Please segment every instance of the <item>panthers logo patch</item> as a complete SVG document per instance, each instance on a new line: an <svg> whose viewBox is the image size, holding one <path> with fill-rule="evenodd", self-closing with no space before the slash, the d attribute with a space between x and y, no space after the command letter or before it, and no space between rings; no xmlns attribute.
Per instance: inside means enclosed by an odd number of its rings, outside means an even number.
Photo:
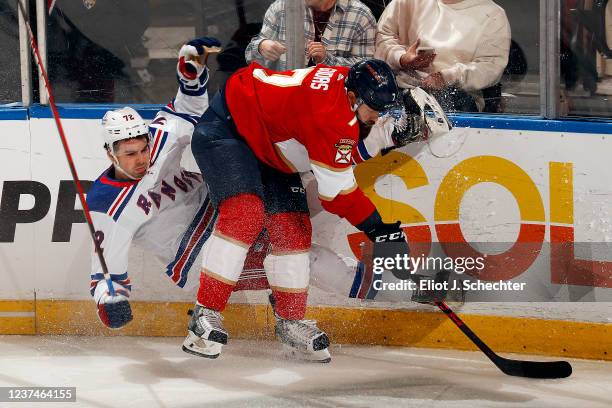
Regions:
<svg viewBox="0 0 612 408"><path fill-rule="evenodd" d="M337 149L335 157L335 163L342 164L352 164L352 149L355 142L350 139L342 139L335 144L336 149Z"/></svg>

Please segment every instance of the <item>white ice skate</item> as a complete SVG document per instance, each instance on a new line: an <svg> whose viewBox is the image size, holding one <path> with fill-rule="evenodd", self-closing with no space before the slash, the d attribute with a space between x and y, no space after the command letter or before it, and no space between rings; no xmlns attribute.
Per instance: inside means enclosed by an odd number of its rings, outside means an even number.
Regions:
<svg viewBox="0 0 612 408"><path fill-rule="evenodd" d="M277 337L283 345L287 356L290 357L308 361L326 363L331 362L331 357L328 349L329 345L329 340L326 334L316 326L316 321L312 320L293 320L283 319L274 312L276 322L275 333ZM270 302L274 311L274 297L270 295Z"/></svg>
<svg viewBox="0 0 612 408"><path fill-rule="evenodd" d="M199 356L213 359L219 356L223 345L227 344L228 335L222 324L222 316L220 312L205 308L197 303L191 315L188 327L188 334L183 343L182 351Z"/></svg>

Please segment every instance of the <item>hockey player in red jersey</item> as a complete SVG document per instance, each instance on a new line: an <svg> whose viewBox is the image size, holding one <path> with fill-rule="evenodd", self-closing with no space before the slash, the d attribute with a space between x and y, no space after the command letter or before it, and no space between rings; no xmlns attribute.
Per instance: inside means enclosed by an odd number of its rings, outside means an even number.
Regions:
<svg viewBox="0 0 612 408"><path fill-rule="evenodd" d="M275 302L276 336L294 352L314 361L330 361L328 337L313 322L304 318L309 280L308 252L311 245L311 228L306 200L299 172L312 171L317 181L320 201L326 210L346 219L375 242L402 242L408 248L398 223L384 224L374 205L357 186L351 167L359 142L359 122L370 126L376 123L380 115L399 106L400 94L393 73L386 63L378 60L365 60L349 68L319 65L315 67L284 72L269 71L254 63L231 76L222 92L216 95L195 130L192 140L192 152L208 184L210 197L219 215L213 234L203 247L202 269L196 307L188 326L188 335L184 343L184 351L211 358L217 357L229 336L223 327L221 314L240 275L248 249L265 227L268 231L273 249L263 263Z"/></svg>

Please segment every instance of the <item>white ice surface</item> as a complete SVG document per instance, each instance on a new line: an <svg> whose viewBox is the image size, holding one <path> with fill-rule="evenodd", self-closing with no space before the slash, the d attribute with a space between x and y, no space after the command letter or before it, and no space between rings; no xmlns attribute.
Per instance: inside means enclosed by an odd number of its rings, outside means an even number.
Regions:
<svg viewBox="0 0 612 408"><path fill-rule="evenodd" d="M331 364L305 363L280 359L281 348L277 343L240 340L231 340L218 360L209 360L185 354L180 348L180 338L38 336L0 336L0 386L77 386L77 403L0 403L0 407L148 407L386 407L612 407L612 364L608 362L573 360L574 374L566 380L534 380L504 376L481 353L407 348L349 346L333 347ZM547 360L538 356L531 359Z"/></svg>

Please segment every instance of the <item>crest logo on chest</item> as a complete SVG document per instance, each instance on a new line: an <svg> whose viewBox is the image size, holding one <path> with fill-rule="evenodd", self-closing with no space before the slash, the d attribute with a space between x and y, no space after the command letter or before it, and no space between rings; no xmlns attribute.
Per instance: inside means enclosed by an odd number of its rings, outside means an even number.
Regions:
<svg viewBox="0 0 612 408"><path fill-rule="evenodd" d="M350 139L340 139L335 145L336 149L337 149L335 157L335 163L342 164L352 164L352 153L353 145L355 144L354 140Z"/></svg>

